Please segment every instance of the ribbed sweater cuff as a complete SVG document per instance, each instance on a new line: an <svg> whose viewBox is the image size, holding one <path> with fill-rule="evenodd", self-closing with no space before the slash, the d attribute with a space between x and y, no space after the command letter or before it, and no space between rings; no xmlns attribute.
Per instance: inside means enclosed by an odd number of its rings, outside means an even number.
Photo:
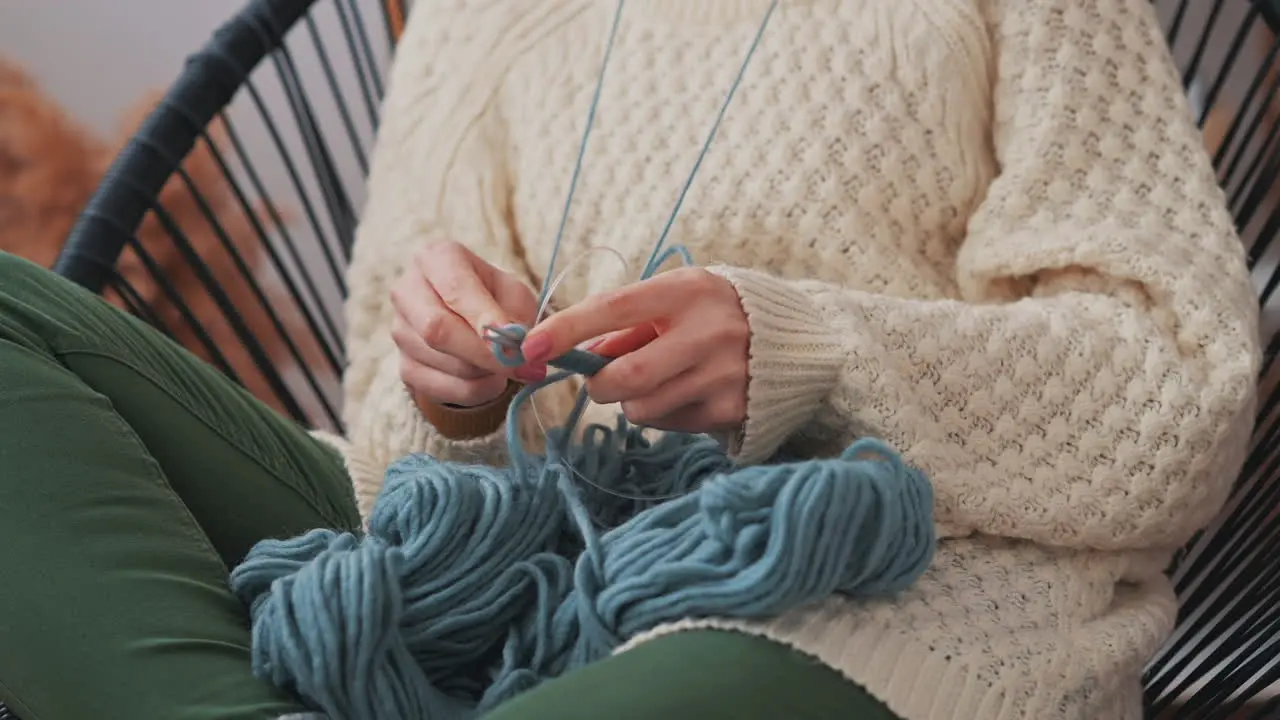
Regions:
<svg viewBox="0 0 1280 720"><path fill-rule="evenodd" d="M450 440L472 440L492 435L502 427L511 403L521 386L513 382L509 382L502 395L490 402L474 407L459 407L445 405L426 400L417 403L425 419L432 424L443 437Z"/></svg>
<svg viewBox="0 0 1280 720"><path fill-rule="evenodd" d="M706 269L730 281L737 291L751 328L747 420L740 434L728 442L730 456L738 464L752 464L768 460L789 437L811 419L833 387L843 364L844 354L841 340L823 319L809 294L793 283L760 272L725 266L714 266Z"/></svg>

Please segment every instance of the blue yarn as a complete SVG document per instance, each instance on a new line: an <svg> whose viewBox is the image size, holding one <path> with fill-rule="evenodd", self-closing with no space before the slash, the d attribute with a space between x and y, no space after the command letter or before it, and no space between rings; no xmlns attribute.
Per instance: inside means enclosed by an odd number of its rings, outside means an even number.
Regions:
<svg viewBox="0 0 1280 720"><path fill-rule="evenodd" d="M262 541L232 574L231 587L252 609L254 671L278 686L291 689L335 718L366 720L468 720L542 681L606 656L625 639L664 622L703 615L763 619L837 593L853 596L881 595L904 589L927 568L934 546L931 485L881 441L856 442L839 458L733 469L717 444L707 438L672 434L652 443L621 421L616 429L592 426L570 456L557 463L530 456L527 471L441 462L420 454L392 465L364 537L318 529L296 539ZM636 500L573 483L569 465L591 475L600 486L682 497L661 503Z"/></svg>
<svg viewBox="0 0 1280 720"><path fill-rule="evenodd" d="M570 440L588 400L582 392L566 424L549 435L545 457L523 451L514 416L535 389L576 374L594 375L609 359L576 349L550 362L560 371L517 394L509 411L506 435L512 463L504 468L443 462L420 454L392 464L363 536L319 528L294 539L261 541L231 574L231 589L251 608L253 672L339 720L471 720L514 695L607 655L628 638L668 621L701 616L764 619L836 594L856 597L892 594L910 585L929 566L935 542L932 486L889 446L873 438L856 441L839 457L735 468L718 444L705 436L668 434L653 442L620 417L615 427L588 426L577 443ZM777 3L770 8L641 277L649 277L674 254L692 263L684 247L662 247L686 194ZM598 84L564 210L567 218L600 93ZM494 355L505 364L522 364L518 345L493 344ZM624 4L620 0L601 68L601 84ZM555 264L554 251L541 296L547 297ZM526 329L512 325L504 329L522 339ZM554 246L558 253L565 224L563 218Z"/></svg>

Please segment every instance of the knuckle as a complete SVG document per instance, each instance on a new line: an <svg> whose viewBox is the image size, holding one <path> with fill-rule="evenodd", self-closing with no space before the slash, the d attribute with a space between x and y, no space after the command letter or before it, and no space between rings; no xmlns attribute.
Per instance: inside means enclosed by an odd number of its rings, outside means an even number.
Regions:
<svg viewBox="0 0 1280 720"><path fill-rule="evenodd" d="M433 280L432 285L436 293L445 304L452 307L458 304L461 299L462 283L459 278L459 273L455 272L449 272Z"/></svg>
<svg viewBox="0 0 1280 720"><path fill-rule="evenodd" d="M590 400L598 404L608 404L616 400L610 398L607 380L598 376L587 378L584 384L585 389Z"/></svg>
<svg viewBox="0 0 1280 720"><path fill-rule="evenodd" d="M473 406L481 403L483 395L482 389L476 381L463 381L458 384L451 401L457 404L469 406Z"/></svg>
<svg viewBox="0 0 1280 720"><path fill-rule="evenodd" d="M682 274L681 280L697 290L705 290L717 287L717 277L704 269L696 267L687 267L679 269Z"/></svg>
<svg viewBox="0 0 1280 720"><path fill-rule="evenodd" d="M714 403L710 408L711 422L716 425L724 426L739 423L745 414L746 406L744 399L734 397L724 397Z"/></svg>
<svg viewBox="0 0 1280 720"><path fill-rule="evenodd" d="M408 281L407 276L397 281L392 287L390 293L390 297L393 307L399 310L403 310L408 304L408 295L410 291L407 286Z"/></svg>
<svg viewBox="0 0 1280 720"><path fill-rule="evenodd" d="M674 288L682 293L701 294L711 287L714 281L714 276L699 267L681 267L669 271L669 277Z"/></svg>
<svg viewBox="0 0 1280 720"><path fill-rule="evenodd" d="M710 324L709 331L710 337L720 344L730 344L736 347L748 344L750 336L749 326L745 322L737 321L732 318L728 318L722 321Z"/></svg>
<svg viewBox="0 0 1280 720"><path fill-rule="evenodd" d="M478 380L490 377L492 374L480 368L468 364L464 364L457 372L457 376L469 380Z"/></svg>
<svg viewBox="0 0 1280 720"><path fill-rule="evenodd" d="M392 321L391 336L395 345L399 348L403 349L412 339L412 334L407 325L399 316Z"/></svg>
<svg viewBox="0 0 1280 720"><path fill-rule="evenodd" d="M424 388L419 387L420 383L416 364L406 356L401 355L398 364L398 373L400 381L405 385L416 390L423 390Z"/></svg>
<svg viewBox="0 0 1280 720"><path fill-rule="evenodd" d="M420 266L424 263L428 262L434 252L436 251L437 243L433 242L427 242L415 250L412 255L412 266Z"/></svg>
<svg viewBox="0 0 1280 720"><path fill-rule="evenodd" d="M616 361L617 367L612 369L610 380L619 399L631 398L643 393L649 386L651 371L646 362L632 356L624 361Z"/></svg>
<svg viewBox="0 0 1280 720"><path fill-rule="evenodd" d="M459 253L458 245L455 241L443 240L436 240L421 246L415 254L415 262L421 274L428 275L433 268L448 267L456 264Z"/></svg>
<svg viewBox="0 0 1280 720"><path fill-rule="evenodd" d="M513 274L503 271L505 276L502 281L505 287L510 287L511 291L506 299L509 306L502 309L512 312L520 322L527 324L534 324L538 310L538 300L532 289Z"/></svg>
<svg viewBox="0 0 1280 720"><path fill-rule="evenodd" d="M610 404L624 399L612 377L602 372L596 376L587 380L586 386L589 397L598 404Z"/></svg>
<svg viewBox="0 0 1280 720"><path fill-rule="evenodd" d="M749 377L749 371L746 363L734 362L720 362L715 364L711 374L710 381L718 387L728 388L739 387L745 384Z"/></svg>
<svg viewBox="0 0 1280 720"><path fill-rule="evenodd" d="M632 308L634 303L633 297L629 293L618 291L614 291L606 294L602 299L602 309L608 313L619 314L628 314Z"/></svg>
<svg viewBox="0 0 1280 720"><path fill-rule="evenodd" d="M459 257L464 251L464 246L460 243L454 240L437 240L423 247L424 257L434 259L451 259Z"/></svg>
<svg viewBox="0 0 1280 720"><path fill-rule="evenodd" d="M448 328L447 319L442 313L432 313L425 316L421 324L417 329L417 335L429 346L435 349L443 349L448 343Z"/></svg>
<svg viewBox="0 0 1280 720"><path fill-rule="evenodd" d="M455 292L464 285L463 278L474 273L463 246L449 240L433 247L419 262L423 275L434 290L444 298L447 292Z"/></svg>
<svg viewBox="0 0 1280 720"><path fill-rule="evenodd" d="M501 392L501 387L505 387L505 380L500 379L500 386L495 390L494 377L477 380L465 380L459 383L457 395L458 399L452 401L459 404L471 406L479 405L489 402Z"/></svg>
<svg viewBox="0 0 1280 720"><path fill-rule="evenodd" d="M483 261L482 262L490 268L495 285L513 288L522 288L527 290L527 286L514 273Z"/></svg>
<svg viewBox="0 0 1280 720"><path fill-rule="evenodd" d="M649 424L659 419L659 417L654 411L653 404L642 400L625 401L621 405L621 409L624 416L631 422L637 424Z"/></svg>

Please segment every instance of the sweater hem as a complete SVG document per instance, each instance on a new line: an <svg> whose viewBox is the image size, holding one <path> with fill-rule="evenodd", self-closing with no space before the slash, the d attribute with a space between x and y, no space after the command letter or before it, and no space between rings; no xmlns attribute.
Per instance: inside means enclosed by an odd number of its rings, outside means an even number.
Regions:
<svg viewBox="0 0 1280 720"><path fill-rule="evenodd" d="M685 619L662 625L635 636L615 650L615 654L625 652L639 645L665 635L696 630L714 630L745 633L782 644L839 672L887 707L901 720L970 720L1001 717L1006 694L1000 687L984 685L962 661L945 658L923 645L881 628L868 628L857 631L837 648L805 643L799 636L821 628L783 627L781 621L759 622L719 618Z"/></svg>

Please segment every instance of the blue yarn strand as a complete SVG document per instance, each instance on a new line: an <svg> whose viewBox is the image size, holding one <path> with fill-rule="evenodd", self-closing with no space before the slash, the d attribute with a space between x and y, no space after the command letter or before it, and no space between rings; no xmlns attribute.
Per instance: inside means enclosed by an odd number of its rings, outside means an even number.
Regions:
<svg viewBox="0 0 1280 720"><path fill-rule="evenodd" d="M707 155L730 104L742 82L751 61L761 43L762 39L777 6L777 0L773 1L769 6L736 76L729 89L691 170L678 196L675 204L646 264L642 278L651 277L670 254L661 252L672 229L690 188ZM682 252L686 264L693 265L692 259L685 248L681 248L675 252Z"/></svg>
<svg viewBox="0 0 1280 720"><path fill-rule="evenodd" d="M626 0L618 0L605 47L592 98L586 119L559 224L553 243L552 252L547 271L543 279L539 300L540 307L548 300L557 261L587 150L604 85L604 81L615 44Z"/></svg>
<svg viewBox="0 0 1280 720"><path fill-rule="evenodd" d="M719 444L704 436L669 433L654 441L619 417L615 426L589 425L572 441L588 399L581 392L564 425L549 434L545 456L524 452L514 415L532 393L549 383L598 372L609 360L576 349L550 363L559 370L542 383L524 387L512 401L505 433L511 460L507 468L451 463L416 454L392 464L363 536L320 528L293 539L260 541L230 576L232 590L251 608L253 672L337 720L473 720L518 693L606 656L628 639L668 621L709 616L763 620L836 594L855 598L891 594L906 588L928 568L936 541L932 514L933 492L929 481L882 441L862 438L837 457L736 468ZM643 272L647 278L673 255L693 264L685 247L663 245L777 3L770 6ZM547 296L625 2L619 0L541 295ZM511 325L512 345L494 344L495 355L505 363L524 363L517 349L526 329Z"/></svg>

